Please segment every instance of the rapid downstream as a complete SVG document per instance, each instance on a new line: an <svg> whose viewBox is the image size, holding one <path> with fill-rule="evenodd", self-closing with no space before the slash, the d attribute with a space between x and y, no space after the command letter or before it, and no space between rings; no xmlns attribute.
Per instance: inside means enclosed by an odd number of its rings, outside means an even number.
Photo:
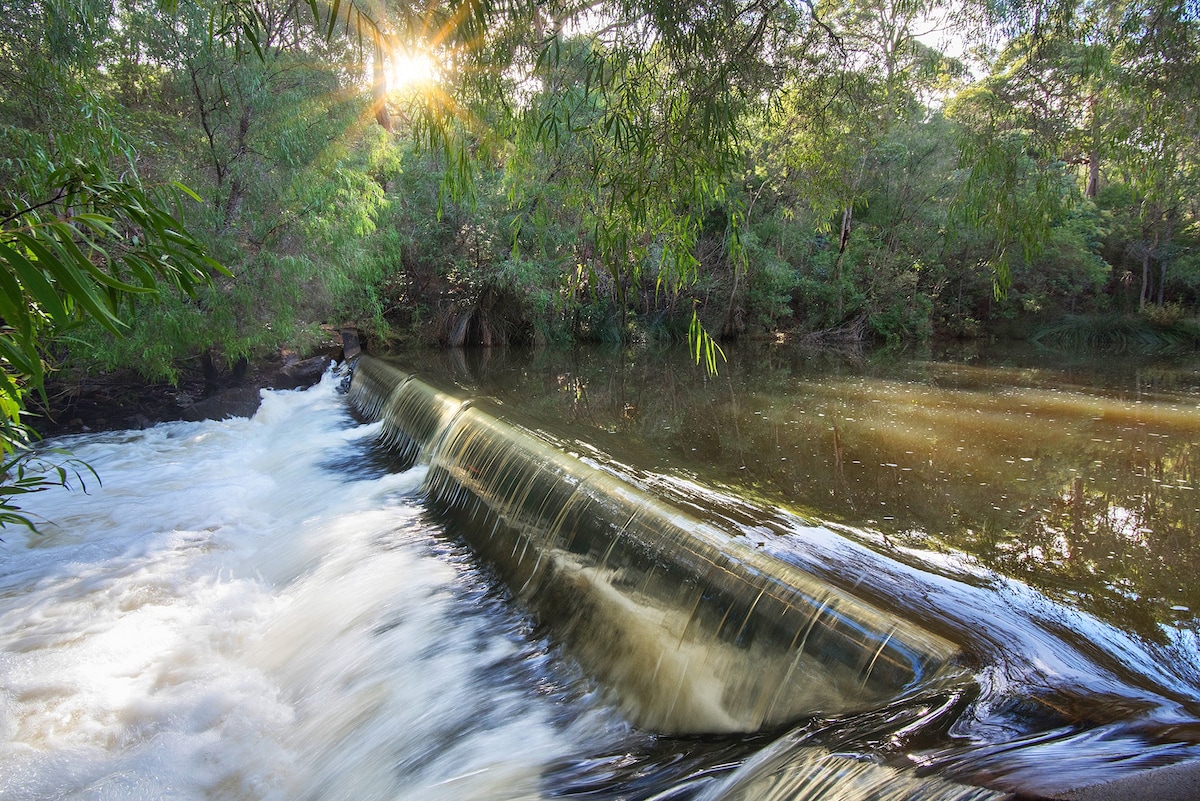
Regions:
<svg viewBox="0 0 1200 801"><path fill-rule="evenodd" d="M97 470L104 482L72 493L50 492L28 498L26 509L43 517L42 534L6 531L0 560L0 798L9 801L49 798L126 799L508 799L541 797L542 775L577 761L627 751L628 729L508 603L486 571L428 520L416 494L422 470L393 474L369 463L377 426L355 424L332 377L304 393L269 393L254 420L165 424L143 432L85 436L62 443Z"/></svg>

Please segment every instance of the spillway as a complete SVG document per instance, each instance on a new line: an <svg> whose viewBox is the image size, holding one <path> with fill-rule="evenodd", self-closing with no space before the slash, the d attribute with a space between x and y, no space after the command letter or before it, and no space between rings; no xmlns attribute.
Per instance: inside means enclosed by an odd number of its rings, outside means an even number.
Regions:
<svg viewBox="0 0 1200 801"><path fill-rule="evenodd" d="M612 464L579 453L546 432L508 420L500 407L365 355L356 365L348 399L365 417L382 421L381 441L407 464L427 464L423 492L476 552L493 565L515 595L564 643L586 672L611 692L624 714L640 728L670 734L745 732L784 725L807 716L845 714L876 707L916 692L964 683L969 677L957 644L755 548L735 525L717 515L712 519L660 496Z"/></svg>

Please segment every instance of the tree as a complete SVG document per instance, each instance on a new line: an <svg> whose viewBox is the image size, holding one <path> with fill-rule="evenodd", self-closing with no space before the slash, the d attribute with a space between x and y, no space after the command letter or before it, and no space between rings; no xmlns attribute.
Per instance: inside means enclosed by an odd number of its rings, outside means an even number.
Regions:
<svg viewBox="0 0 1200 801"><path fill-rule="evenodd" d="M1200 96L1200 28L1185 3L1096 2L1040 6L1029 29L1012 38L992 66L991 75L954 100L953 115L965 128L963 163L968 170L963 206L969 223L998 232L992 262L1002 289L1009 282L1010 258L1016 253L1029 260L1075 198L1098 199L1104 180L1126 182L1140 199L1142 233L1134 248L1142 273L1141 306L1152 300L1151 264L1158 254L1169 252L1171 239L1180 227L1183 202L1194 182L1198 126L1195 109ZM1020 185L1032 187L1032 193L1022 196Z"/></svg>
<svg viewBox="0 0 1200 801"><path fill-rule="evenodd" d="M85 320L91 320L116 334L123 330L122 313L136 298L156 295L164 284L190 293L221 268L181 222L183 203L199 199L181 183L146 187L138 177L135 150L115 123L105 102L80 80L92 65L94 33L108 24L103 7L50 2L26 6L5 19L0 31L0 137L6 157L0 166L0 413L0 446L4 454L0 524L29 523L14 504L14 497L68 479L62 467L48 475L25 472L36 456L25 411L26 393L42 391L49 347Z"/></svg>

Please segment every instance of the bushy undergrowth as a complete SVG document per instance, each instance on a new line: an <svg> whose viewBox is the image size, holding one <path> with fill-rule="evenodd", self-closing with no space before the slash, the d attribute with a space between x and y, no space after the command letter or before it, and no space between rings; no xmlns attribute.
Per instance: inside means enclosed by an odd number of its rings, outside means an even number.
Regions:
<svg viewBox="0 0 1200 801"><path fill-rule="evenodd" d="M1037 331L1032 338L1034 342L1053 347L1079 349L1101 348L1122 351L1156 353L1200 349L1200 318L1175 314L1151 313L1136 315L1108 314L1086 315L1069 315Z"/></svg>

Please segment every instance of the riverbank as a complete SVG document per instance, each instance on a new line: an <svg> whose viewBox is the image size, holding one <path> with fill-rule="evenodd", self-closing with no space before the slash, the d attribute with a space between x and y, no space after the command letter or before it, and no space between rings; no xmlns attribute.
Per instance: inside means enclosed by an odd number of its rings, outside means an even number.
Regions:
<svg viewBox="0 0 1200 801"><path fill-rule="evenodd" d="M309 353L282 350L268 357L223 366L202 359L181 369L177 383L149 382L132 369L90 375L67 371L52 374L46 382L46 399L32 398L29 406L32 427L44 438L69 434L147 428L159 423L177 420L192 421L252 416L260 405L262 389L289 390L307 388L317 383L330 365L359 354L359 337L354 329L345 329Z"/></svg>

